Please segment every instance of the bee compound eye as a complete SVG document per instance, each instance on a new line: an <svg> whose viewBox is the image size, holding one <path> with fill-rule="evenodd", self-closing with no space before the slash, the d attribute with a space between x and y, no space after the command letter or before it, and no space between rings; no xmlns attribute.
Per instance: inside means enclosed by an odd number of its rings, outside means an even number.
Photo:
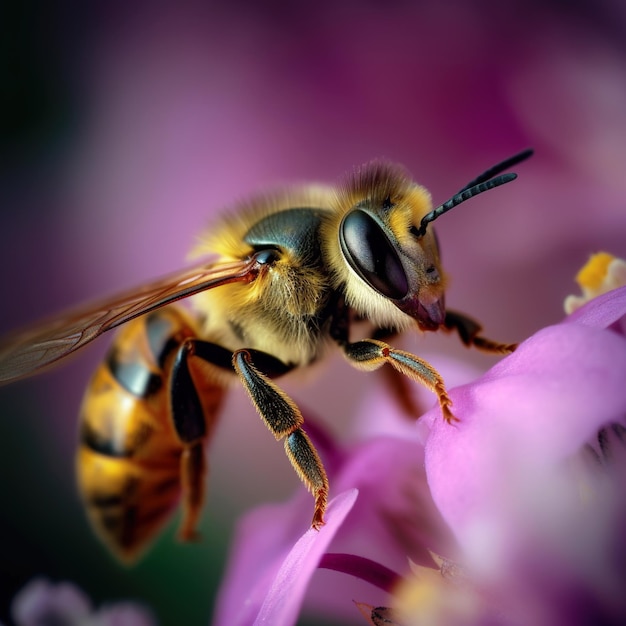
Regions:
<svg viewBox="0 0 626 626"><path fill-rule="evenodd" d="M343 254L349 264L365 282L382 295L395 300L401 299L408 293L408 281L398 254L393 244L377 221L362 209L355 209L345 216L340 227L340 243Z"/></svg>

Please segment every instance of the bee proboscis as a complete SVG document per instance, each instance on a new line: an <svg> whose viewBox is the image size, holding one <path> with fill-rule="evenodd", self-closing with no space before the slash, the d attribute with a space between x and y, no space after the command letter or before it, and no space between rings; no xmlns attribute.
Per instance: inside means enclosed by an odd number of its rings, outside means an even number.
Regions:
<svg viewBox="0 0 626 626"><path fill-rule="evenodd" d="M298 408L273 379L322 359L328 345L338 346L350 364L366 371L386 364L402 395L409 396L405 380L416 380L435 393L445 421L455 420L443 379L425 360L388 344L396 334L407 329L456 331L464 344L498 354L510 353L516 346L483 338L480 325L469 317L445 308L444 297L447 282L431 222L467 199L515 179L515 174L504 172L533 154L528 149L488 170L434 210L429 193L398 167L379 161L361 167L342 185L331 187L312 185L263 196L238 206L207 232L193 254L212 255L211 260L15 334L0 345L0 383L30 375L69 355L106 331L122 325L111 349L91 379L80 412L81 427L77 466L80 491L93 527L120 559L131 562L151 542L181 499L183 512L179 535L184 540L194 539L204 497L206 450L229 380L239 380L275 439L284 439L286 455L300 478L315 498L312 526L318 529L324 522L329 486L321 459L302 426L304 421ZM370 323L370 338L352 341L351 327L362 320ZM192 313L174 302L191 296Z"/></svg>

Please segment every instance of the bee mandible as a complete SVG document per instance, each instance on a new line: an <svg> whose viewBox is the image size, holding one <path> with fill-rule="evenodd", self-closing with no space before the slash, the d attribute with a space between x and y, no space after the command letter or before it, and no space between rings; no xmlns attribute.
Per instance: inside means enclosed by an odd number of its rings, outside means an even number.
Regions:
<svg viewBox="0 0 626 626"><path fill-rule="evenodd" d="M10 336L0 348L0 382L12 381L34 373L76 351L106 331L124 325L90 382L80 411L80 443L77 458L78 485L92 525L114 554L124 561L133 561L159 532L181 500L183 512L179 533L181 540L194 540L204 497L206 474L206 451L228 383L238 378L273 436L284 441L285 451L296 473L314 497L313 528L322 526L330 487L321 459L303 428L303 418L296 404L274 383L276 378L320 360L331 345L338 347L352 366L369 371L387 363L394 378L419 382L435 393L445 421L455 420L443 379L427 361L387 343L398 333L408 329L456 331L463 343L492 353L507 354L516 347L486 339L474 319L445 308L446 276L441 266L438 244L431 222L468 199L513 180L517 175L504 172L533 153L528 149L494 166L434 209L428 191L411 180L401 168L376 161L357 170L344 184L332 188L312 185L263 196L237 206L205 234L193 253L211 260ZM351 341L351 328L362 319L371 323L370 338ZM191 296L191 313L174 302Z"/></svg>

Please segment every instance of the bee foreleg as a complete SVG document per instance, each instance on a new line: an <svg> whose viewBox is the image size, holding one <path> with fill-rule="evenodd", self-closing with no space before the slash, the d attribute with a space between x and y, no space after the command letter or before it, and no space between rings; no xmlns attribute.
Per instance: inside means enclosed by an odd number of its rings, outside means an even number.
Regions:
<svg viewBox="0 0 626 626"><path fill-rule="evenodd" d="M447 330L457 332L463 344L469 347L473 346L486 352L498 354L511 354L516 348L518 344L508 344L497 342L481 336L482 326L470 317L458 312L447 310L445 318L444 325Z"/></svg>
<svg viewBox="0 0 626 626"><path fill-rule="evenodd" d="M312 526L317 529L323 525L329 487L325 471L316 449L302 428L303 418L295 403L278 387L269 378L289 368L279 360L266 353L244 348L233 353L233 365L246 390L260 415L277 440L285 438L285 452L298 476L315 498L315 505ZM252 362L253 358L258 363L263 365L267 375L259 371Z"/></svg>
<svg viewBox="0 0 626 626"><path fill-rule="evenodd" d="M421 383L436 394L445 420L451 422L457 420L450 409L452 402L448 395L442 378L430 364L410 353L390 347L387 343L372 338L352 343L348 343L343 346L346 356L355 367L365 370L374 370L386 363L392 365L395 370L415 381Z"/></svg>

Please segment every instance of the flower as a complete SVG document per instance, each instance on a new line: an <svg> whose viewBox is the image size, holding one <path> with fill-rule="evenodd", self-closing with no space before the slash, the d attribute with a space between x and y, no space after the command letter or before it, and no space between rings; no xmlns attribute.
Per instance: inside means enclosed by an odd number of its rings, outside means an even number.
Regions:
<svg viewBox="0 0 626 626"><path fill-rule="evenodd" d="M476 381L450 390L459 424L446 424L434 408L419 420L431 427L424 444L418 436L376 437L348 451L334 448L330 473L334 507L342 507L342 516L328 512L333 537L309 535L307 553L299 548L296 519L305 524L302 511L309 512L300 495L285 505L255 511L240 528L233 562L223 590L216 624L293 623L302 604L346 617L354 599L372 623L423 624L566 624L619 623L626 618L626 542L623 538L626 514L626 338L618 323L626 317L626 286L593 298L561 323L542 329ZM255 572L256 587L244 620L233 619L233 607L249 598L243 572ZM288 604L290 620L277 622L271 610L258 620L260 606L279 606L284 615ZM288 553L293 564L294 552L302 558L286 575L280 564ZM253 549L271 536L276 543L262 555ZM315 566L336 570L331 576L315 570ZM350 509L345 503L355 491L359 493ZM281 603L272 603L279 587ZM352 586L355 577L362 580L360 588Z"/></svg>
<svg viewBox="0 0 626 626"><path fill-rule="evenodd" d="M54 584L42 578L37 578L30 581L15 597L12 604L12 616L17 626L44 626L52 624L56 626L152 626L156 624L148 609L128 602L104 606L97 611L93 611L90 601L84 593L71 583L63 582Z"/></svg>
<svg viewBox="0 0 626 626"><path fill-rule="evenodd" d="M544 329L522 344L515 354L499 363L477 382L454 390L452 397L462 422L454 429L443 429L433 415L427 416L433 426L426 447L426 469L433 499L461 548L460 557L483 587L489 589L490 605L481 605L473 623L482 623L487 613L507 616L494 623L576 624L605 622L626 616L622 591L626 578L626 547L621 536L626 521L624 431L626 424L626 338L607 328L615 316L626 314L626 287L587 303L576 320ZM596 324L603 318L607 326Z"/></svg>
<svg viewBox="0 0 626 626"><path fill-rule="evenodd" d="M214 623L219 625L278 624L293 624L303 602L318 609L318 613L349 619L357 614L350 598L364 596L381 604L389 601L390 592L402 574L409 570L407 557L420 564L433 563L427 547L441 549L450 543L451 537L435 507L428 491L424 469L424 449L417 436L405 439L385 436L373 438L347 451L327 439L311 421L306 431L316 443L323 443L321 453L329 462L328 467L337 495L331 502L324 526L319 533L310 530L300 537L302 531L310 522L311 505L308 494L302 491L291 502L255 509L243 519L235 536L233 554L220 594ZM287 562L299 562L299 568L287 567ZM265 611L271 606L281 613ZM284 619L287 613L293 617L291 621Z"/></svg>

